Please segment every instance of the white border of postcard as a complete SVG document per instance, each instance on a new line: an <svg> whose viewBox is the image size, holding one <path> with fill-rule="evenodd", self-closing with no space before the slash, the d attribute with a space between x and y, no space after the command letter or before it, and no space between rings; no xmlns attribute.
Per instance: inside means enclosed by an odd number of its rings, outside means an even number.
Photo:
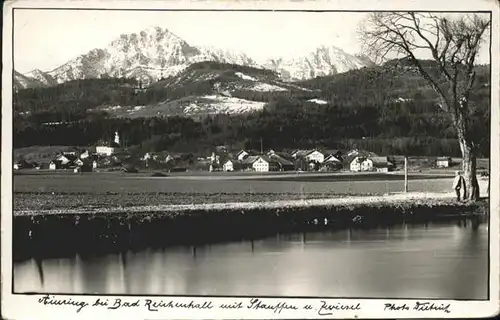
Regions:
<svg viewBox="0 0 500 320"><path fill-rule="evenodd" d="M279 318L286 319L313 318L446 318L491 317L499 313L499 183L500 151L499 130L500 126L499 105L499 2L495 0L465 1L375 1L371 0L345 1L166 1L37 1L23 0L4 3L3 19L2 124L1 180L2 244L2 292L2 319L92 319L105 318L130 319L232 319L236 318L257 319ZM488 301L426 300L345 299L289 298L258 298L272 309L253 310L246 307L252 298L189 297L79 296L50 295L47 299L43 294L27 295L11 294L12 252L11 242L12 202L12 61L12 8L22 8L75 8L140 9L277 9L300 10L389 10L492 11L492 63L491 135L491 184L490 261L490 296ZM96 301L108 301L108 306L115 304L120 298L122 307L114 309L96 305ZM240 301L243 308L221 309L220 304L238 304ZM397 306L405 306L396 311L384 310L387 303L393 303ZM45 300L65 300L63 305L43 304ZM414 307L419 303L428 303L420 306L420 312ZM169 303L178 304L176 308L169 307ZM130 306L123 306L126 301Z"/></svg>

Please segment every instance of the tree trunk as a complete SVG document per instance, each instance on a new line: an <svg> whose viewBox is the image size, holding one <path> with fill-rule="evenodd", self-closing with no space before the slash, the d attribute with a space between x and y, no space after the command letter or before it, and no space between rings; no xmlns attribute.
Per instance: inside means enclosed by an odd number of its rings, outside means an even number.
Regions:
<svg viewBox="0 0 500 320"><path fill-rule="evenodd" d="M464 177L466 186L463 197L469 200L474 201L479 199L480 193L479 186L476 175L476 157L470 144L470 142L466 141L459 132L459 140L462 153L462 165L464 173Z"/></svg>
<svg viewBox="0 0 500 320"><path fill-rule="evenodd" d="M460 147L462 155L462 168L464 172L465 188L463 198L468 200L475 201L479 199L480 193L479 186L476 175L476 151L474 147L471 135L469 131L468 121L467 117L468 113L468 106L467 99L463 98L457 103L456 101L453 107L452 116L457 132Z"/></svg>

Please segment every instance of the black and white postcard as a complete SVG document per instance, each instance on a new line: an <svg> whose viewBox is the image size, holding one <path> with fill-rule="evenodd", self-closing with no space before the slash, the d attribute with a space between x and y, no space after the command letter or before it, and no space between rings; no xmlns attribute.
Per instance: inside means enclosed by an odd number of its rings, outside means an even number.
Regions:
<svg viewBox="0 0 500 320"><path fill-rule="evenodd" d="M452 318L493 317L499 313L499 39L499 5L497 1L158 1L25 1L5 1L3 15L1 187L2 247L2 319L211 319Z"/></svg>

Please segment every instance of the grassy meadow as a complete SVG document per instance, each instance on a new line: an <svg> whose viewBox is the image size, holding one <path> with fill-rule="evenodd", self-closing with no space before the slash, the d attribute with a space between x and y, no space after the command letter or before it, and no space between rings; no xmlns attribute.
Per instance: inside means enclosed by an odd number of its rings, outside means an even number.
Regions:
<svg viewBox="0 0 500 320"><path fill-rule="evenodd" d="M106 207L152 205L220 203L229 202L251 202L281 200L298 200L360 195L380 195L403 191L404 185L403 175L398 173L382 174L319 174L295 173L254 175L216 173L210 174L174 174L164 177L153 177L144 173L140 174L113 173L107 172L75 174L68 172L40 172L32 170L14 175L13 183L14 199L14 210L54 209L85 207ZM449 174L420 174L416 173L409 176L409 192L450 192L453 176Z"/></svg>

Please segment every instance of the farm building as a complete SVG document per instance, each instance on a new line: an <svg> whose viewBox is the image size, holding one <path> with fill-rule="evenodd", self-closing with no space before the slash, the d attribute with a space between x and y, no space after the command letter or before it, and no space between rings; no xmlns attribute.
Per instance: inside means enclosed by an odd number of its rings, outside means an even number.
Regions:
<svg viewBox="0 0 500 320"><path fill-rule="evenodd" d="M444 168L449 167L452 165L452 159L449 157L440 157L436 159L436 166L440 168Z"/></svg>
<svg viewBox="0 0 500 320"><path fill-rule="evenodd" d="M292 171L296 168L293 162L286 158L285 159L286 155L281 156L280 154L273 152L268 155L269 159L276 162L278 165L278 170L281 171Z"/></svg>
<svg viewBox="0 0 500 320"><path fill-rule="evenodd" d="M377 171L378 172L387 172L392 171L394 166L392 162L391 163L387 157L370 157L372 158L368 159L372 161L373 170Z"/></svg>

